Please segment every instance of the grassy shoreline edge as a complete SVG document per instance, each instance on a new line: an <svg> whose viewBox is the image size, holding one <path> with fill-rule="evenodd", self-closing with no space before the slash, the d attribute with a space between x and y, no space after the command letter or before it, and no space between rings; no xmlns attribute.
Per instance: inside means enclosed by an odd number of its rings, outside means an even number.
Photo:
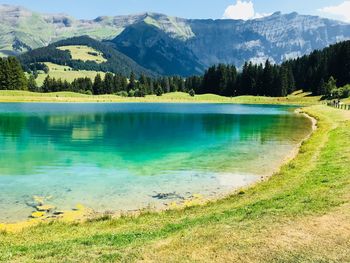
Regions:
<svg viewBox="0 0 350 263"><path fill-rule="evenodd" d="M133 217L142 215L146 211L149 213L160 213L168 210L181 209L192 206L203 205L227 198L240 192L249 189L262 182L268 180L273 176L280 171L283 166L287 164L295 158L296 158L303 143L307 141L317 129L317 120L300 109L295 109L295 113L303 115L311 121L311 131L301 142L297 144L287 156L273 169L269 175L263 177L259 180L244 187L238 188L233 188L231 192L227 194L220 194L214 198L203 199L202 197L196 197L185 201L183 205L170 206L169 208L149 209L143 209L133 212L127 212L123 213L119 212L107 213L109 214L102 213L98 213L78 203L77 208L70 211L63 211L62 215L54 219L46 218L34 218L23 221L12 223L0 223L0 231L6 231L14 233L24 230L30 227L34 227L42 223L51 223L56 221L69 223L80 222L80 223L97 219L103 217L107 217L115 219L125 216Z"/></svg>
<svg viewBox="0 0 350 263"><path fill-rule="evenodd" d="M349 200L350 176L347 172L349 168L349 143L343 141L349 133L349 112L334 109L319 105L305 108L301 111L318 120L318 129L302 144L296 157L281 167L280 171L266 181L238 192L224 199L212 201L205 205L158 213L145 212L136 217L122 217L118 219L111 219L107 217L97 218L81 224L56 222L42 225L27 229L16 235L3 231L0 235L0 261L22 260L50 262L59 259L70 261L83 260L87 255L94 261L110 262L119 261L135 262L139 260L152 261L162 258L166 262L228 260L241 260L249 262L293 262L298 261L313 262L320 261L346 262L349 258L350 227L347 223L350 218ZM325 225L332 224L331 230Z"/></svg>
<svg viewBox="0 0 350 263"><path fill-rule="evenodd" d="M304 93L301 91L296 92L286 97L275 97L253 96L227 97L211 94L195 95L197 96L191 97L188 93L178 92L168 93L161 96L152 95L148 95L145 97L122 97L114 95L86 95L77 93L69 92L43 93L36 93L25 91L18 91L0 90L0 103L20 103L24 102L43 103L123 103L203 103L222 103L245 104L268 104L311 105L319 103L321 96L313 97L308 93Z"/></svg>

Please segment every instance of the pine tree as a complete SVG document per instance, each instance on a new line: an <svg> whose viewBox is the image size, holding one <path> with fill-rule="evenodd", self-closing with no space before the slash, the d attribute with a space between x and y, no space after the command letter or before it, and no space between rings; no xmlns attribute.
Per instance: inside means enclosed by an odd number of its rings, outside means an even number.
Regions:
<svg viewBox="0 0 350 263"><path fill-rule="evenodd" d="M273 96L273 86L274 82L273 71L272 65L270 64L269 60L267 60L264 68L262 80L263 84L262 91L262 95Z"/></svg>
<svg viewBox="0 0 350 263"><path fill-rule="evenodd" d="M295 91L296 87L296 85L294 75L292 70L291 67L288 67L288 81L289 83L287 95L293 93Z"/></svg>
<svg viewBox="0 0 350 263"><path fill-rule="evenodd" d="M9 80L9 84L8 89L15 90L27 90L28 88L28 84L27 79L19 62L15 57L10 57L6 60L8 60L9 68L9 76L8 74Z"/></svg>
<svg viewBox="0 0 350 263"><path fill-rule="evenodd" d="M162 80L162 83L163 93L169 93L170 91L170 82L168 77L164 77Z"/></svg>
<svg viewBox="0 0 350 263"><path fill-rule="evenodd" d="M94 81L93 88L93 94L95 95L99 95L103 93L104 86L103 83L102 79L100 74L97 74Z"/></svg>
<svg viewBox="0 0 350 263"><path fill-rule="evenodd" d="M287 66L283 66L281 67L280 76L280 96L284 96L283 97L288 95L288 91L290 87L289 77L289 73L288 68Z"/></svg>
<svg viewBox="0 0 350 263"><path fill-rule="evenodd" d="M49 75L45 78L45 79L42 86L42 90L45 94L46 93L51 91L51 79Z"/></svg>
<svg viewBox="0 0 350 263"><path fill-rule="evenodd" d="M112 73L106 73L105 76L103 84L103 87L102 94L111 94L117 91L116 90L114 83L114 77Z"/></svg>
<svg viewBox="0 0 350 263"><path fill-rule="evenodd" d="M163 90L161 86L159 85L158 84L155 90L156 95L158 96L162 96L163 94Z"/></svg>
<svg viewBox="0 0 350 263"><path fill-rule="evenodd" d="M28 90L32 92L37 92L39 91L38 88L35 78L35 77L31 74L28 79Z"/></svg>

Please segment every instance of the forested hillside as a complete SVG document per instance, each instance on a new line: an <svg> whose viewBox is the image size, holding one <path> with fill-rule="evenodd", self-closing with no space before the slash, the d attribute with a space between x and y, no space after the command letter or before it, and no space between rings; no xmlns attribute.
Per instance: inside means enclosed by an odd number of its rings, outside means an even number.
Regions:
<svg viewBox="0 0 350 263"><path fill-rule="evenodd" d="M331 46L323 50L317 51L297 59L287 61L281 65L273 64L267 60L264 64L255 64L246 62L241 72L233 65L226 65L222 64L210 67L203 76L195 76L184 78L178 76L166 77L156 77L142 73L138 76L132 71L129 76L116 72L108 73L103 77L98 73L93 81L88 78L79 78L71 83L48 76L42 86L38 87L35 82L34 75L29 76L28 86L19 62L14 58L3 59L1 66L1 89L28 89L32 91L46 92L65 91L72 91L91 94L118 94L124 96L144 96L150 94L162 95L164 93L180 91L188 92L192 95L210 93L226 96L255 95L276 97L285 96L296 90L302 89L316 95L323 95L327 98L338 97L347 97L350 91L348 87L336 89L350 83L350 41L345 41ZM64 51L53 48L45 49L51 51L51 61L58 63L64 63L70 54ZM50 56L39 51L32 51L36 59L50 59ZM28 53L20 57L26 67L32 67L28 64ZM74 40L61 41L58 45L74 44ZM84 65L84 61L73 61L73 67L75 62L79 65ZM93 66L99 66L96 62ZM98 45L93 47L98 49ZM87 66L91 64L87 61ZM68 59L67 63L72 61Z"/></svg>
<svg viewBox="0 0 350 263"><path fill-rule="evenodd" d="M217 66L210 67L203 76L197 76L189 77L186 81L186 86L187 90L194 89L198 94L211 93L228 96L247 95L284 96L298 89L311 92L315 95L329 95L334 85L343 86L350 83L350 41L346 41L331 46L322 50L315 51L310 54L297 59L289 60L280 65L272 64L268 61L264 64L255 64L246 62L241 72L234 66L221 64ZM329 80L331 80L332 85L328 85Z"/></svg>
<svg viewBox="0 0 350 263"><path fill-rule="evenodd" d="M85 70L109 72L117 72L124 75L128 75L132 72L140 76L143 73L151 76L155 76L154 73L140 66L135 62L129 58L108 45L86 36L81 36L68 39L57 42L45 47L33 50L23 54L18 57L22 64L25 71L34 71L41 68L41 62L51 62L60 65L68 66L77 70ZM107 61L102 63L98 63L95 61L85 61L73 59L69 51L57 49L58 47L67 46L71 46L73 45L84 45L92 48L102 53L104 57Z"/></svg>
<svg viewBox="0 0 350 263"><path fill-rule="evenodd" d="M142 22L128 27L117 37L111 41L119 51L127 55L142 66L162 75L179 75L184 77L195 74L202 74L205 68L205 66L199 62L199 60L185 44L183 41L172 38L156 26Z"/></svg>

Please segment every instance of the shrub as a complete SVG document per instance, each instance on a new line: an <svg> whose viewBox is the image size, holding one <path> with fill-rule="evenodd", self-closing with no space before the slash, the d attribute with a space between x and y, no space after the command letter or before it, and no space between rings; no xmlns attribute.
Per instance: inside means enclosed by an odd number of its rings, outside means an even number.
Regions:
<svg viewBox="0 0 350 263"><path fill-rule="evenodd" d="M193 97L195 96L195 92L192 88L189 92L189 94L192 98Z"/></svg>
<svg viewBox="0 0 350 263"><path fill-rule="evenodd" d="M350 97L350 85L346 85L346 86L339 88L332 89L331 94L332 94L332 98L343 99L341 98L346 98Z"/></svg>
<svg viewBox="0 0 350 263"><path fill-rule="evenodd" d="M128 93L129 98L130 97L134 97L135 95L135 90L131 89Z"/></svg>
<svg viewBox="0 0 350 263"><path fill-rule="evenodd" d="M145 93L143 88L142 90L141 86L140 88L135 90L134 96L137 97L145 97Z"/></svg>

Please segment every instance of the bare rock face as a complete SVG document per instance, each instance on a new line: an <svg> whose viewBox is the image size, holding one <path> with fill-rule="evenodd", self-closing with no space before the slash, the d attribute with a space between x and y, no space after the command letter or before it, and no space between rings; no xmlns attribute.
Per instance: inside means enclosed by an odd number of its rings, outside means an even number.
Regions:
<svg viewBox="0 0 350 263"><path fill-rule="evenodd" d="M345 23L321 18L314 16L299 15L295 13L284 15L278 12L268 17L254 20L242 21L227 20L205 21L195 20L191 22L191 27L196 37L189 41L189 45L196 55L207 65L215 64L219 62L232 63L237 65L241 65L247 60L251 60L255 62L261 62L268 58L272 61L278 63L286 59L292 58L309 53L315 49L321 49L331 44L344 40L350 39L350 25Z"/></svg>
<svg viewBox="0 0 350 263"><path fill-rule="evenodd" d="M136 24L128 27L113 40L119 50L129 56L141 65L147 68L149 61L142 57L152 52L152 59L163 49L163 54L157 63L152 61L152 69L156 71L162 65L160 61L164 61L168 58L174 57L179 61L176 65L188 65L192 70L187 70L186 74L196 74L203 69L214 64L224 63L233 64L239 67L243 65L245 61L251 61L255 63L263 63L268 59L274 63L279 63L287 59L298 57L340 41L350 39L350 24L312 16L301 15L294 13L284 15L278 12L268 17L248 21L238 20L191 20L177 19L155 14L148 14L144 22L149 25L148 29L144 24ZM150 26L156 27L160 32L156 35L141 34L149 31ZM170 37L170 42L161 36L165 33ZM175 65L173 69L179 68ZM140 32L135 35L135 31Z"/></svg>
<svg viewBox="0 0 350 263"><path fill-rule="evenodd" d="M246 61L262 62L268 59L277 63L290 58L294 58L337 42L350 39L350 24L322 18L316 16L300 15L296 13L287 14L275 13L270 16L258 19L245 21L241 20L205 20L177 18L155 13L146 13L134 15L110 17L102 16L92 20L78 20L65 14L40 14L21 7L8 5L0 5L0 55L10 55L22 53L28 50L44 46L62 39L78 36L87 35L98 40L113 40L117 48L143 66L149 66L144 58L155 55L162 61L152 61L152 69L157 69L158 73L165 74L172 74L175 68L182 66L186 68L181 74L195 74L209 66L220 63L230 63L240 66ZM176 58L175 64L167 69L161 64L169 58ZM149 32L145 35L134 32ZM136 53L135 48L139 49Z"/></svg>

